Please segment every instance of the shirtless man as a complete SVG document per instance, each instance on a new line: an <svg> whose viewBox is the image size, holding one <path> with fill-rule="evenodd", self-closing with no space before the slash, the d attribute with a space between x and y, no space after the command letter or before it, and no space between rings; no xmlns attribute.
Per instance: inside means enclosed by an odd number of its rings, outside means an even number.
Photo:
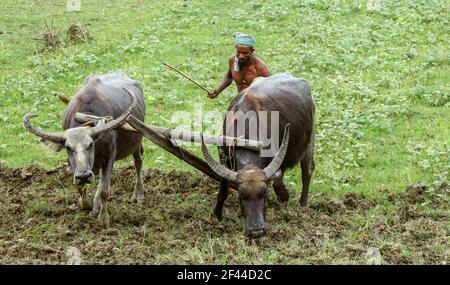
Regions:
<svg viewBox="0 0 450 285"><path fill-rule="evenodd" d="M271 75L265 63L261 59L256 56L254 46L256 41L254 37L240 33L235 33L234 38L236 50L236 55L231 55L229 58L229 67L227 73L218 87L214 90L208 93L208 98L215 98L226 88L234 81L236 85L238 92L248 87L256 77L267 77Z"/></svg>

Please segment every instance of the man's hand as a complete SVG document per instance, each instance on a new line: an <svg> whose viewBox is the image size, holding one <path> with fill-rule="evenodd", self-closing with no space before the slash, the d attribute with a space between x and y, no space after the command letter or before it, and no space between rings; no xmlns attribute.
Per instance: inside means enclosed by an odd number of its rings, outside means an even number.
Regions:
<svg viewBox="0 0 450 285"><path fill-rule="evenodd" d="M212 99L216 98L219 94L217 90L213 90L210 92L208 92L208 97Z"/></svg>

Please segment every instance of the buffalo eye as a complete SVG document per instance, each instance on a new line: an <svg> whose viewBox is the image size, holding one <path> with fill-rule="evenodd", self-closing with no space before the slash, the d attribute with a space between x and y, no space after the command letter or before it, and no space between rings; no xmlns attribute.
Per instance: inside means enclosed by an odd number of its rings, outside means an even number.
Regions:
<svg viewBox="0 0 450 285"><path fill-rule="evenodd" d="M74 151L73 148L67 145L65 147L67 151L72 152Z"/></svg>
<svg viewBox="0 0 450 285"><path fill-rule="evenodd" d="M90 142L87 147L87 149L91 149L93 146L93 142Z"/></svg>

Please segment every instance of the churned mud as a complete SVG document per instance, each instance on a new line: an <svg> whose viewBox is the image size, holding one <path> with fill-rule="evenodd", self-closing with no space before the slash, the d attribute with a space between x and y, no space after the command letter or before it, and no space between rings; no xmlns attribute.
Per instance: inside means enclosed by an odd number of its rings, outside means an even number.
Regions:
<svg viewBox="0 0 450 285"><path fill-rule="evenodd" d="M243 238L244 220L241 216L236 192L232 192L225 204L223 221L219 222L211 215L215 202L218 184L203 174L173 171L166 173L151 168L144 171L146 194L145 201L141 204L131 203L131 198L135 181L135 173L133 167L114 169L109 206L111 220L109 227L104 227L78 208L78 195L64 166L51 170L46 170L33 166L18 169L0 168L0 264L64 264L68 263L99 264L239 264L243 263L270 264L334 264L339 263L362 264L371 263L394 264L448 264L450 257L449 185L443 184L438 190L430 191L419 185L406 186L404 190L396 193L384 192L374 198L367 197L362 193L339 194L311 191L308 206L304 208L298 206L299 193L290 189L291 199L288 203L279 203L274 193L270 192L270 204L267 212L268 234L258 243ZM375 262L370 258L369 248L377 248L381 254ZM70 253L74 250L80 254L74 260ZM94 188L88 191L93 196Z"/></svg>

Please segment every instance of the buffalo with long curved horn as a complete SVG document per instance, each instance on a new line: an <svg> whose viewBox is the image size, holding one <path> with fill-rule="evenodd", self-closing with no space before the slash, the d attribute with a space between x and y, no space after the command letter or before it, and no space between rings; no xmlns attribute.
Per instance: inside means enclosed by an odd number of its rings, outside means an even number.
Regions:
<svg viewBox="0 0 450 285"><path fill-rule="evenodd" d="M246 219L245 235L251 238L261 237L266 233L265 212L268 202L268 186L273 179L273 186L278 197L282 201L288 201L289 193L283 184L283 177L285 170L300 164L302 172L302 194L299 203L305 207L311 178L314 167L313 151L314 145L314 101L311 95L309 85L306 80L295 78L288 74L279 74L264 78L258 78L246 89L242 90L230 104L224 123L224 134L231 136L271 142L264 145L277 145L282 140L281 146L273 157L268 155L263 155L262 151L253 151L248 149L224 147L219 148L221 163L214 160L209 153L206 146L202 143L202 149L206 162L213 171L222 178L214 213L218 219L222 220L222 212L224 203L228 196L230 183L237 185L237 190L242 211ZM258 137L252 137L252 130L254 135L256 131ZM263 120L270 117L270 123Z"/></svg>
<svg viewBox="0 0 450 285"><path fill-rule="evenodd" d="M90 215L99 219L104 224L109 224L109 217L107 206L110 184L114 161L122 159L132 154L136 168L137 178L135 189L132 199L139 201L144 200L144 189L141 176L143 148L141 143L142 134L125 130L121 127L131 114L143 122L145 114L145 107L140 83L127 77L119 72L109 74L90 76L86 80L83 86L75 96L69 102L63 118L63 132L50 132L39 129L31 124L30 119L37 115L28 114L24 116L24 127L33 134L42 138L43 142L56 151L66 148L74 183L78 185L94 182L94 174L100 174L100 181L92 203L83 189L79 186L80 198L80 208L85 209L92 209ZM87 124L83 124L77 121L75 116L77 112L88 114L95 116L113 118L109 120L101 120Z"/></svg>

